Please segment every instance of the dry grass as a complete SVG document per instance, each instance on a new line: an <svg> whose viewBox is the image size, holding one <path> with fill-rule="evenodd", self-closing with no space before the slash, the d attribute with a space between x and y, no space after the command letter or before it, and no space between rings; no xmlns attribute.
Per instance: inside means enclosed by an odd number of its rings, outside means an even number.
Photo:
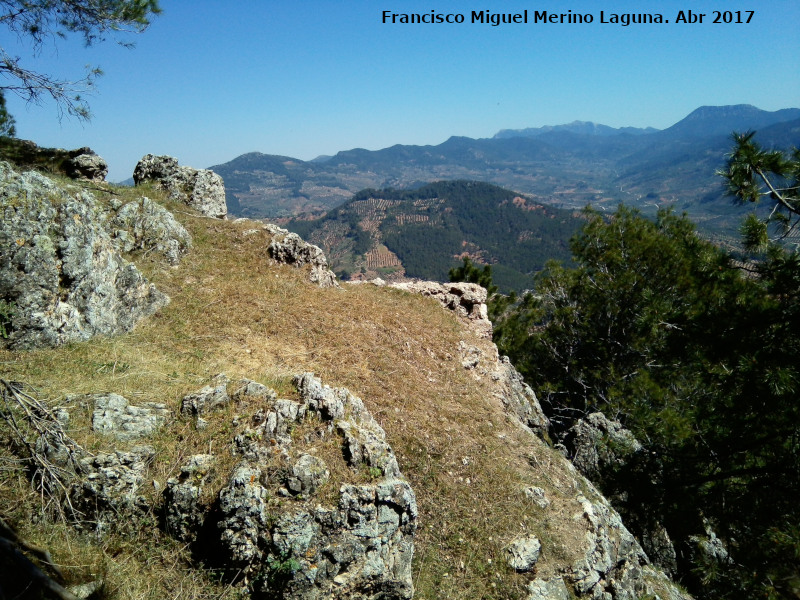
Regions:
<svg viewBox="0 0 800 600"><path fill-rule="evenodd" d="M549 575L576 559L582 533L571 517L574 491L554 466L549 474L543 467L554 459L549 450L510 424L492 393L490 377L477 382L460 364L459 341L480 344L455 317L430 300L393 290L364 285L322 290L306 282L306 272L272 264L267 257L268 235L251 224L215 221L191 216L178 207L177 215L194 237L194 249L176 269L146 258L137 262L151 280L172 298L172 303L129 334L54 349L23 353L0 352L0 371L5 378L33 383L42 397L57 405L68 394L104 391L119 393L133 402L164 402L178 414L180 399L222 371L233 380L245 377L265 383L284 397L291 395L291 375L312 370L328 385L346 387L361 398L384 429L417 496L420 515L414 571L417 598L520 598L529 577L512 573L503 561L503 549L510 539L527 531L540 536L545 544L538 574ZM68 570L78 580L89 571L105 571L116 598L199 598L224 593L224 586L189 569L185 551L153 530L132 541L117 539L87 546L78 534L66 530L22 525L23 533L52 548L57 560L77 568ZM193 453L221 450L233 436L233 416L253 414L255 407L239 405L210 416L208 429L199 431L179 417L152 441L159 454L150 476L163 485ZM545 487L553 503L565 509L545 513L525 499L520 490L525 484ZM70 434L92 448L109 443L92 437L87 408L72 422ZM337 444L317 446L336 477L348 477L349 470L336 462ZM8 516L18 525L31 522L26 509L16 508ZM3 480L3 497L19 494L24 483L15 479L12 487ZM322 493L327 502L335 502L338 483ZM174 564L176 577L161 575ZM141 579L131 573L142 568Z"/></svg>

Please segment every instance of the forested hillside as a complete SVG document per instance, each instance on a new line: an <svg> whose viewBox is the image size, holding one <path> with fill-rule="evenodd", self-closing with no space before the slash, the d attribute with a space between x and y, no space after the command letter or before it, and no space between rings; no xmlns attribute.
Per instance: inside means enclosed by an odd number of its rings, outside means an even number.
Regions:
<svg viewBox="0 0 800 600"><path fill-rule="evenodd" d="M673 570L698 598L796 598L800 590L800 509L800 427L800 263L794 231L800 217L798 153L762 150L750 135L741 135L724 172L731 193L744 203L763 201L772 207L770 223L751 215L744 226L746 260L737 260L699 237L691 221L663 210L654 221L624 206L611 216L588 211L586 224L571 242L575 266L551 266L538 278L534 292L504 312L496 324L495 339L538 392L553 425L551 434L565 445L578 466L600 484L626 518L652 559ZM582 448L587 439L595 453L590 461Z"/></svg>
<svg viewBox="0 0 800 600"><path fill-rule="evenodd" d="M344 278L362 278L407 276L446 282L449 269L461 262L463 256L481 263L492 264L495 280L504 290L523 290L532 284L532 275L543 267L548 259L568 259L567 241L580 222L572 212L543 206L510 191L485 183L466 181L449 181L426 185L415 190L369 189L359 192L346 204L318 218L303 217L289 221L287 227L321 247L326 253L333 268Z"/></svg>

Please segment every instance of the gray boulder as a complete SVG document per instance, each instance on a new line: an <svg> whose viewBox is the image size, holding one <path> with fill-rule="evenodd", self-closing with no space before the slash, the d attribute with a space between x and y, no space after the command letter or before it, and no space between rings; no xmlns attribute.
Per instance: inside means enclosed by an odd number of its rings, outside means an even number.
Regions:
<svg viewBox="0 0 800 600"><path fill-rule="evenodd" d="M541 551L541 542L535 537L529 536L513 540L510 545L506 548L508 565L513 569L519 572L527 572L532 570L539 558Z"/></svg>
<svg viewBox="0 0 800 600"><path fill-rule="evenodd" d="M171 265L176 265L192 246L191 236L169 211L145 196L137 200L123 205L112 220L111 225L115 230L114 235L124 252L139 250L161 254Z"/></svg>
<svg viewBox="0 0 800 600"><path fill-rule="evenodd" d="M164 404L156 403L149 403L139 406L130 405L127 399L115 393L85 395L83 398L94 404L92 427L95 432L121 440L126 441L135 440L152 435L163 425L169 415L169 411ZM69 400L81 400L73 396Z"/></svg>
<svg viewBox="0 0 800 600"><path fill-rule="evenodd" d="M627 463L634 454L642 451L643 447L629 430L625 429L619 422L610 420L600 412L590 414L586 419L579 419L565 436L564 443L571 452L572 462L581 473L590 478L598 478L605 469L621 467Z"/></svg>
<svg viewBox="0 0 800 600"><path fill-rule="evenodd" d="M68 191L41 174L30 172L18 174L6 163L0 164L0 300L13 307L5 343L13 349L26 349L64 344L68 342L85 340L96 335L110 335L130 331L137 322L167 304L169 299L145 279L135 266L121 257L107 232L105 215L92 195L86 191Z"/></svg>
<svg viewBox="0 0 800 600"><path fill-rule="evenodd" d="M310 266L310 281L321 287L338 287L335 274L329 269L326 257L319 247L306 242L296 234L287 232L276 234L273 238L268 248L269 256L277 262L298 267ZM287 231L275 229L281 232Z"/></svg>
<svg viewBox="0 0 800 600"><path fill-rule="evenodd" d="M98 182L104 181L108 171L108 166L106 161L89 148L82 148L70 152L70 158L64 162L64 167L65 171L68 176L74 179L83 179Z"/></svg>
<svg viewBox="0 0 800 600"><path fill-rule="evenodd" d="M169 156L155 156L147 153L137 164L133 174L133 178L136 185L152 180L159 187L167 191L172 200L184 203L206 216L223 219L227 217L227 208L225 200L225 190L222 178L217 174L209 170L192 168L185 166L179 166L177 159Z"/></svg>
<svg viewBox="0 0 800 600"><path fill-rule="evenodd" d="M235 438L235 451L243 458L218 495L220 556L226 562L254 574L254 591L267 597L303 600L312 598L409 600L413 594L411 565L418 512L414 492L401 475L393 452L386 441L384 432L368 412L361 400L345 389L325 386L309 372L294 378L300 400L277 399L273 394L264 394L266 406L254 414L247 429ZM320 505L317 493L328 482L331 473L322 458L295 448L297 444L309 444L333 434L342 438L343 456L355 473L365 473L373 482L340 486L338 505ZM309 438L292 438L299 425L308 432L308 423L317 424ZM295 503L285 506L280 498L293 495Z"/></svg>

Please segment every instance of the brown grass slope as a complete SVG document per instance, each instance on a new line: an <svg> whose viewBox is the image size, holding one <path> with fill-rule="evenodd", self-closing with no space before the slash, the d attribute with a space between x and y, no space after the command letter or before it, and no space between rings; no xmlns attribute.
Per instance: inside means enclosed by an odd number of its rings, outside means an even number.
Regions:
<svg viewBox="0 0 800 600"><path fill-rule="evenodd" d="M487 357L494 351L489 341L478 339L457 317L431 300L395 290L364 285L320 289L307 282L307 273L271 262L266 254L270 235L249 223L202 219L174 206L175 214L194 237L194 248L178 267L171 268L147 256L132 256L150 279L173 300L168 306L128 334L53 349L18 353L0 351L1 377L34 385L38 396L55 406L68 394L104 391L120 393L134 402L164 402L179 416L180 399L222 371L232 379L248 376L290 396L292 374L313 370L328 385L346 387L361 398L387 433L402 470L416 492L420 513L414 568L416 598L522 598L530 575L515 574L505 564L503 547L514 537L533 533L542 540L543 551L536 576L545 577L572 566L582 553L586 528L570 474L560 457L507 416L495 395L493 378L464 370L459 355L459 342L481 347ZM99 539L41 519L41 500L4 450L0 467L0 513L32 543L51 549L71 585L103 576L107 598L233 598L238 594L216 574L193 565L186 549L159 531L155 517ZM209 427L201 432L178 416L152 442L159 454L149 474L155 489L175 474L189 455L223 447L230 442L230 411L211 416ZM89 414L73 417L69 432L89 449L109 444L92 436ZM527 484L544 487L553 505L544 511L520 493ZM135 193L110 187L106 193L93 190L101 198Z"/></svg>

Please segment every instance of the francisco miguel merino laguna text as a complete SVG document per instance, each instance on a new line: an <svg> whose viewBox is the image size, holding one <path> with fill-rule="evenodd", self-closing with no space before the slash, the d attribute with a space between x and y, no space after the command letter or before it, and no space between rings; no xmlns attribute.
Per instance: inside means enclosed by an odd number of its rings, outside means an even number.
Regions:
<svg viewBox="0 0 800 600"><path fill-rule="evenodd" d="M528 9L518 13L494 13L490 11L471 11L469 22L464 13L439 13L432 9L429 13L395 13L385 9L382 13L382 23L397 24L435 24L442 23L459 24L467 22L489 24L493 26L504 24L523 23L580 24L596 22L593 13L573 13L570 9L565 13L557 13L546 11L531 11L530 21ZM674 18L672 22L689 24L708 23L750 23L755 11L749 10L725 11L711 11L711 14L680 10ZM646 23L670 23L661 13L607 13L601 9L598 22L602 24L615 24L623 26Z"/></svg>

